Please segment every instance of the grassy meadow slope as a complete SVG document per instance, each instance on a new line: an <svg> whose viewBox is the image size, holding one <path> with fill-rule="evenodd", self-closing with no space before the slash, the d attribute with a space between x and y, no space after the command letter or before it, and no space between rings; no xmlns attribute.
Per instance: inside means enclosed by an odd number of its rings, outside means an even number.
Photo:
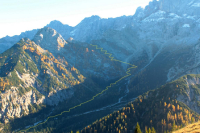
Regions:
<svg viewBox="0 0 200 133"><path fill-rule="evenodd" d="M173 132L174 133L200 133L200 123L198 120L198 122L191 124L183 128Z"/></svg>

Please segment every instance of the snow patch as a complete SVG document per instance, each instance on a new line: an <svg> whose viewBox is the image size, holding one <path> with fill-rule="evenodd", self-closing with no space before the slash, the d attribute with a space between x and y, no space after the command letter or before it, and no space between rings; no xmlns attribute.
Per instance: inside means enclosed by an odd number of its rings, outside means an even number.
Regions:
<svg viewBox="0 0 200 133"><path fill-rule="evenodd" d="M164 16L166 13L167 12L163 11L159 10L158 12L152 14L147 18L156 18L160 17L160 18Z"/></svg>
<svg viewBox="0 0 200 133"><path fill-rule="evenodd" d="M38 35L43 39L43 34Z"/></svg>
<svg viewBox="0 0 200 133"><path fill-rule="evenodd" d="M183 14L183 17L186 17L187 15L188 14Z"/></svg>
<svg viewBox="0 0 200 133"><path fill-rule="evenodd" d="M193 4L194 0L192 1L187 5L191 6L189 5Z"/></svg>
<svg viewBox="0 0 200 133"><path fill-rule="evenodd" d="M174 13L170 13L169 16L175 18L176 19L181 18L181 17Z"/></svg>
<svg viewBox="0 0 200 133"><path fill-rule="evenodd" d="M196 7L200 7L200 3L195 3L191 6Z"/></svg>
<svg viewBox="0 0 200 133"><path fill-rule="evenodd" d="M185 24L181 27L188 28L190 28L190 25L189 24Z"/></svg>
<svg viewBox="0 0 200 133"><path fill-rule="evenodd" d="M163 16L167 13L164 11L159 10L159 11L150 15L150 16L143 20L143 22L155 22L153 21L157 22L161 21L166 18Z"/></svg>
<svg viewBox="0 0 200 133"><path fill-rule="evenodd" d="M122 29L126 28L126 23L122 28Z"/></svg>
<svg viewBox="0 0 200 133"><path fill-rule="evenodd" d="M70 32L70 35L73 36L75 35L75 31L77 30L74 30Z"/></svg>
<svg viewBox="0 0 200 133"><path fill-rule="evenodd" d="M158 16L162 16L167 13L164 11L159 10L159 11L154 14Z"/></svg>
<svg viewBox="0 0 200 133"><path fill-rule="evenodd" d="M165 18L152 19L147 19L149 18L145 19L144 18L143 22L158 22L164 20Z"/></svg>
<svg viewBox="0 0 200 133"><path fill-rule="evenodd" d="M195 20L196 16L187 16L188 20L189 19Z"/></svg>

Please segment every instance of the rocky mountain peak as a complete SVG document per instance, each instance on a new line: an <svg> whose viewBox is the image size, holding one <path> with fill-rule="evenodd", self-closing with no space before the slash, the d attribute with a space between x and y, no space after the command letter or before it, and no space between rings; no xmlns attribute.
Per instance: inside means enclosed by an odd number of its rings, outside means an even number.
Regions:
<svg viewBox="0 0 200 133"><path fill-rule="evenodd" d="M49 49L60 50L61 47L65 47L63 46L67 44L67 43L59 33L57 33L57 31L51 28L47 27L40 29L35 36L33 40L35 43L41 46L46 49Z"/></svg>
<svg viewBox="0 0 200 133"><path fill-rule="evenodd" d="M164 11L168 13L173 13L177 14L181 16L184 14L186 14L190 16L199 16L200 12L199 7L200 9L200 0L175 0L177 1L171 0L162 0L156 1L158 0L153 0L149 2L149 4L144 8L146 9L140 8L142 7L137 8L135 15L137 17L141 18L147 17L153 13L157 12L159 10Z"/></svg>
<svg viewBox="0 0 200 133"><path fill-rule="evenodd" d="M145 17L148 16L153 13L157 11L158 9L159 11L159 1L155 0L152 1L148 3L150 4L146 6L144 10Z"/></svg>
<svg viewBox="0 0 200 133"><path fill-rule="evenodd" d="M97 20L102 19L97 15L93 15L90 17L86 17L88 18L83 19L83 21L86 20Z"/></svg>
<svg viewBox="0 0 200 133"><path fill-rule="evenodd" d="M61 25L59 26L63 25L63 23L57 20L55 20L51 21L48 25L59 25L57 26Z"/></svg>
<svg viewBox="0 0 200 133"><path fill-rule="evenodd" d="M163 10L167 12L171 12L175 13L179 15L185 14L189 15L194 16L194 15L199 16L200 10L199 11L200 5L200 0L175 0L177 1L171 0L160 0L159 2L159 6L160 10Z"/></svg>
<svg viewBox="0 0 200 133"><path fill-rule="evenodd" d="M72 31L74 27L72 27L66 24L64 24L61 22L57 20L53 20L55 21L51 21L46 27L51 27L53 29L57 29L55 30L59 33L62 33L63 38L67 39L68 38L71 36L69 35L71 31Z"/></svg>
<svg viewBox="0 0 200 133"><path fill-rule="evenodd" d="M82 25L83 25L87 24L92 23L101 19L98 15L92 15L91 17L87 17L80 22L77 26Z"/></svg>
<svg viewBox="0 0 200 133"><path fill-rule="evenodd" d="M136 10L135 14L133 15L138 18L143 18L145 16L144 11L145 10L141 7L138 7Z"/></svg>

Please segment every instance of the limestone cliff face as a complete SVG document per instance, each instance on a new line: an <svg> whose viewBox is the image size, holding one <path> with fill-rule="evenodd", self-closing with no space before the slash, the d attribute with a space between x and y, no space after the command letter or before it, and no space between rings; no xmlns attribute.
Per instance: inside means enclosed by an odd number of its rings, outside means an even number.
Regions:
<svg viewBox="0 0 200 133"><path fill-rule="evenodd" d="M57 105L58 103L63 101L72 97L74 92L73 89L61 89L53 88L53 91L49 92L50 93L45 93L39 90L43 90L42 89L40 86L34 85L38 83L36 83L34 78L26 75L22 75L22 77L25 77L26 76L26 80L22 78L22 79L26 84L23 86L28 87L32 86L31 87L35 86L36 88L31 90L27 92L22 95L20 95L19 88L17 87L11 87L11 89L6 91L5 92L0 94L0 105L1 103L0 118L1 120L6 123L10 121L8 120L11 118L19 118L21 117L29 114L32 113L30 109L30 108L32 105L36 105L40 106L42 104L53 106L53 105Z"/></svg>
<svg viewBox="0 0 200 133"><path fill-rule="evenodd" d="M6 122L11 118L19 117L17 118L19 118L23 116L24 115L28 115L30 111L29 109L29 105L33 104L37 104L38 105L43 103L45 98L43 95L41 98L39 98L36 96L36 92L34 90L30 90L30 91L25 93L25 94L21 96L19 95L19 91L17 87L12 87L12 88L4 93L0 94L1 99L0 100L1 103L0 118L1 119L5 122Z"/></svg>

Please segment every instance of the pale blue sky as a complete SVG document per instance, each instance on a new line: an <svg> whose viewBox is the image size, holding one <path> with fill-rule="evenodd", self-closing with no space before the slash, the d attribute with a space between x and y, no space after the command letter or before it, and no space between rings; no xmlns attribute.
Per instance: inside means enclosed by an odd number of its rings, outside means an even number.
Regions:
<svg viewBox="0 0 200 133"><path fill-rule="evenodd" d="M77 25L80 21L86 17L89 17L93 15L98 15L102 18L114 17L118 17L124 15L134 15L136 8L140 6L144 7L152 0L0 0L0 38L7 35L11 36L20 34L20 33L25 31L44 27L46 25L53 20L60 20L63 24L67 24L73 26Z"/></svg>

